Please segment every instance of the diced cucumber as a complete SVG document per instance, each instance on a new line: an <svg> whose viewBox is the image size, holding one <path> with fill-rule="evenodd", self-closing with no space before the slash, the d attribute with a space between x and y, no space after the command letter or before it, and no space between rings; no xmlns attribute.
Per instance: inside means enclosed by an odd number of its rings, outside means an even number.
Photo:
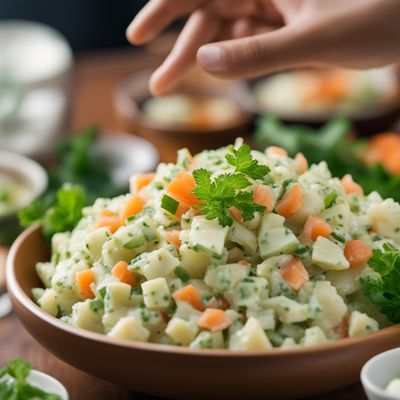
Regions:
<svg viewBox="0 0 400 400"><path fill-rule="evenodd" d="M344 270L349 268L349 263L346 259L344 255L343 250L337 245L331 241L321 236L319 236L313 246L312 255L312 262L316 265L325 270Z"/></svg>
<svg viewBox="0 0 400 400"><path fill-rule="evenodd" d="M227 290L232 289L249 274L249 268L241 264L227 264L225 265L210 265L207 270L204 280L206 284L214 289L219 292L223 292Z"/></svg>

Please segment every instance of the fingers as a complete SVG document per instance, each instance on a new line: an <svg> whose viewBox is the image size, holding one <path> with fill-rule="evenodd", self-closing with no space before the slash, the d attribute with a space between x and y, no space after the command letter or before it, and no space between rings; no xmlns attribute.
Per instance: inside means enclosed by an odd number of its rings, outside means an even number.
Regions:
<svg viewBox="0 0 400 400"><path fill-rule="evenodd" d="M172 51L164 62L154 73L150 81L150 90L152 94L157 95L163 94L173 87L196 60L196 54L198 49L204 44L214 40L218 33L220 26L220 22L212 13L209 9L203 8L193 13L186 24L177 41Z"/></svg>
<svg viewBox="0 0 400 400"><path fill-rule="evenodd" d="M231 36L236 39L238 38L242 38L247 36L251 36L258 35L263 33L270 32L279 28L279 26L274 26L270 24L253 19L248 18L244 18L237 21L232 25L231 30Z"/></svg>
<svg viewBox="0 0 400 400"><path fill-rule="evenodd" d="M272 32L249 37L210 44L201 47L197 54L197 59L200 65L208 72L219 77L226 78L236 78L253 76L277 70L304 65L312 62L313 50L309 38L294 27L285 27Z"/></svg>
<svg viewBox="0 0 400 400"><path fill-rule="evenodd" d="M158 35L171 23L176 19L189 13L197 8L208 0L150 0L145 7L141 10L128 27L126 33L127 39L133 44L140 45L152 40Z"/></svg>

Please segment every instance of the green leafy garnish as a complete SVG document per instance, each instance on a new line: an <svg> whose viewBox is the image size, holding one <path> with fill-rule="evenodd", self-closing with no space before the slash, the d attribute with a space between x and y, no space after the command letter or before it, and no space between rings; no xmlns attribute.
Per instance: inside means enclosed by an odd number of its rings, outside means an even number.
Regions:
<svg viewBox="0 0 400 400"><path fill-rule="evenodd" d="M231 166L235 167L235 172L243 173L253 179L260 179L267 175L270 171L269 167L264 165L260 165L257 160L253 159L251 154L251 150L249 146L244 143L238 150L234 149L232 150L232 154L227 154L226 159Z"/></svg>
<svg viewBox="0 0 400 400"><path fill-rule="evenodd" d="M29 385L26 381L27 378L32 369L31 365L20 359L15 359L8 364L4 368L0 369L0 400L61 400L60 396L48 393L38 388Z"/></svg>
<svg viewBox="0 0 400 400"><path fill-rule="evenodd" d="M196 207L200 209L207 219L218 219L221 226L232 226L233 220L229 212L230 207L237 207L242 213L244 221L251 220L256 212L264 213L265 207L253 203L252 197L252 193L241 191L251 185L245 174L239 173L229 173L218 175L213 181L211 178L211 172L205 169L198 169L193 171L193 175L197 186L193 192L202 203Z"/></svg>
<svg viewBox="0 0 400 400"><path fill-rule="evenodd" d="M346 239L341 235L334 231L331 234L332 237L336 240L342 243L345 243Z"/></svg>
<svg viewBox="0 0 400 400"><path fill-rule="evenodd" d="M396 323L400 323L400 250L389 243L384 243L383 250L377 249L373 249L373 256L369 261L369 266L377 273L373 275L361 278L360 281L362 285L364 294L368 297L371 302L377 306L381 313L385 315L389 321Z"/></svg>
<svg viewBox="0 0 400 400"><path fill-rule="evenodd" d="M182 267L179 266L174 269L175 276L176 275L184 284L190 281L190 277L186 270Z"/></svg>
<svg viewBox="0 0 400 400"><path fill-rule="evenodd" d="M55 233L69 231L74 228L82 216L82 210L86 204L86 196L85 192L80 186L74 185L66 185L57 191L55 202L46 210L45 202L39 201L34 202L29 206L21 210L18 214L21 225L25 227L35 223L41 223L44 235L49 241Z"/></svg>
<svg viewBox="0 0 400 400"><path fill-rule="evenodd" d="M161 201L161 208L162 208L174 215L175 215L179 206L179 202L174 199L171 197L165 194L164 194Z"/></svg>

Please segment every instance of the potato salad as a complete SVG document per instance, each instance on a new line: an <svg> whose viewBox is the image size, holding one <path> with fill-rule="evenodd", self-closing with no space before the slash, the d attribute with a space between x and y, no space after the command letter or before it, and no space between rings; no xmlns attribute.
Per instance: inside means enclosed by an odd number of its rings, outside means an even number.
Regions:
<svg viewBox="0 0 400 400"><path fill-rule="evenodd" d="M389 199L384 200L375 192L365 196L361 187L348 175L341 178L332 177L325 162L309 166L302 153L291 159L283 148L269 147L263 152L253 151L239 139L234 145L211 151L204 151L193 157L187 149L179 150L176 164L160 164L155 173L133 175L130 181L130 193L110 199L100 198L91 206L83 209L81 220L71 232L58 233L52 237L52 256L49 262L37 263L36 270L45 288L33 289L33 296L38 305L48 313L75 327L103 334L111 338L203 349L258 350L286 349L323 344L343 338L367 335L390 323L366 295L361 282L374 282L378 273L370 266L375 254L385 248L398 249L400 242L400 205Z"/></svg>

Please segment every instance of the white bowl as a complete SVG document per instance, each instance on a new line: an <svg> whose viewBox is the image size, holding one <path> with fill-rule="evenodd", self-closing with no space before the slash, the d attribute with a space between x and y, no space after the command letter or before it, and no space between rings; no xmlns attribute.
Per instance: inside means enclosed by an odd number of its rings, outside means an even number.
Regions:
<svg viewBox="0 0 400 400"><path fill-rule="evenodd" d="M385 390L390 381L396 378L400 378L400 348L396 348L382 353L374 357L367 362L362 369L361 374L361 380L365 391L369 400L395 400L400 398L386 393Z"/></svg>
<svg viewBox="0 0 400 400"><path fill-rule="evenodd" d="M56 394L61 397L62 400L69 400L69 397L66 388L57 380L49 375L42 372L36 370L32 370L27 378L27 383L31 385L49 393Z"/></svg>

